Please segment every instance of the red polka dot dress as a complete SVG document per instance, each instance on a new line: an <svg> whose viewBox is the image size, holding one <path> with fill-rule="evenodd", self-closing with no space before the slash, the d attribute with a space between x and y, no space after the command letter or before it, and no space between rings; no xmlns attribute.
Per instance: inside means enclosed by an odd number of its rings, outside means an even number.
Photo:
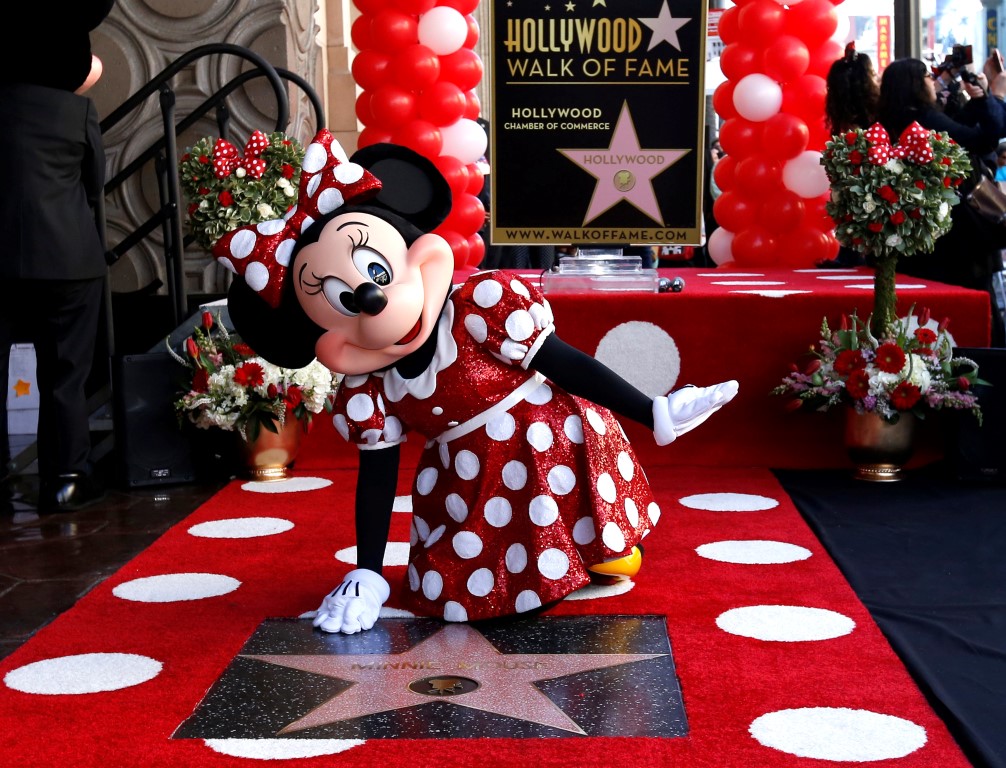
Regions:
<svg viewBox="0 0 1006 768"><path fill-rule="evenodd" d="M335 424L340 433L363 450L377 450L403 441L406 433L413 430L428 438L413 485L413 519L406 599L410 610L450 621L478 620L524 612L561 598L590 582L586 566L627 554L654 525L660 513L638 461L615 417L605 409L567 393L529 368L544 339L554 330L551 309L539 290L516 276L488 272L477 274L451 294L437 325L437 350L427 371L413 379L403 379L395 370L345 377L337 394Z"/></svg>

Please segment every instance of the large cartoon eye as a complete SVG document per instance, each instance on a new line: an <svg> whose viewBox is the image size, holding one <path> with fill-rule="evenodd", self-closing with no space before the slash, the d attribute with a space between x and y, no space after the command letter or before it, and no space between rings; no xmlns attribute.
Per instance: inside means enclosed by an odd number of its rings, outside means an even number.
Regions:
<svg viewBox="0 0 1006 768"><path fill-rule="evenodd" d="M353 290L341 279L330 276L322 279L322 290L325 297L331 306L341 314L351 317L357 316L360 311L355 301Z"/></svg>
<svg viewBox="0 0 1006 768"><path fill-rule="evenodd" d="M366 246L362 246L354 248L352 257L354 264L360 273L379 286L388 286L394 277L390 263L378 252Z"/></svg>

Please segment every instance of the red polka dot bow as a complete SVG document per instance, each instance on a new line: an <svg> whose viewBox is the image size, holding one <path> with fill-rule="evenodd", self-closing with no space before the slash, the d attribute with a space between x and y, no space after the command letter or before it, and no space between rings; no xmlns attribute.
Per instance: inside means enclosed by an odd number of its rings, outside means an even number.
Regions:
<svg viewBox="0 0 1006 768"><path fill-rule="evenodd" d="M214 146L212 154L212 165L216 178L221 179L228 177L239 168L243 168L248 174L257 179L262 177L266 169L266 163L260 156L269 146L269 139L263 132L256 130L251 135L244 149L244 156L240 155L236 147L225 139L219 137Z"/></svg>
<svg viewBox="0 0 1006 768"><path fill-rule="evenodd" d="M869 161L876 165L883 165L893 158L906 160L913 163L922 165L933 161L934 155L930 139L930 131L924 128L917 122L913 122L901 133L897 145L892 146L887 132L880 123L875 123L863 133L870 145L868 156Z"/></svg>
<svg viewBox="0 0 1006 768"><path fill-rule="evenodd" d="M223 266L237 274L273 308L279 307L285 277L297 239L316 219L352 202L361 202L375 196L381 187L381 182L361 165L349 161L343 149L327 129L321 129L305 151L300 178L298 201L283 217L238 228L221 237L214 246L213 254Z"/></svg>

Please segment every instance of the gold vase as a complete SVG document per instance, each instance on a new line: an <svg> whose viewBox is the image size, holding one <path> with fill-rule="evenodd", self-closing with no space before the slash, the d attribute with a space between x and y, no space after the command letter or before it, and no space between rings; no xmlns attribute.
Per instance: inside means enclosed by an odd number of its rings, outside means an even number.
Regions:
<svg viewBox="0 0 1006 768"><path fill-rule="evenodd" d="M858 413L851 407L846 412L844 438L848 455L855 466L854 475L856 479L877 482L891 482L903 479L902 468L912 456L916 417L909 413L902 413L897 423L891 424L875 413Z"/></svg>
<svg viewBox="0 0 1006 768"><path fill-rule="evenodd" d="M292 414L288 414L283 425L276 424L278 432L273 432L263 427L254 441L247 441L239 437L241 453L247 475L250 479L261 482L278 481L288 479L290 466L296 458L304 430L302 424Z"/></svg>

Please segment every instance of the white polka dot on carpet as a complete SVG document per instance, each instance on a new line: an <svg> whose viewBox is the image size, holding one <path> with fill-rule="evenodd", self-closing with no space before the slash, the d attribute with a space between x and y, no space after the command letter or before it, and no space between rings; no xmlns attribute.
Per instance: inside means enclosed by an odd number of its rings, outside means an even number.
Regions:
<svg viewBox="0 0 1006 768"><path fill-rule="evenodd" d="M784 542L760 540L735 540L714 542L701 545L695 549L697 554L707 559L736 564L781 564L795 562L812 557L812 552L804 547Z"/></svg>
<svg viewBox="0 0 1006 768"><path fill-rule="evenodd" d="M154 659L141 655L122 653L88 653L41 660L12 670L3 678L7 687L25 693L49 695L86 694L119 690L144 683L154 678L161 672L162 664Z"/></svg>
<svg viewBox="0 0 1006 768"><path fill-rule="evenodd" d="M855 629L855 622L846 616L829 610L799 606L769 605L756 605L731 609L719 615L716 620L717 627L731 634L766 641L791 642L820 641L847 635Z"/></svg>
<svg viewBox="0 0 1006 768"><path fill-rule="evenodd" d="M812 759L852 762L869 762L903 757L921 748L928 741L925 729L906 719L859 709L818 707L782 710L762 715L751 723L749 731L759 743L789 754Z"/></svg>
<svg viewBox="0 0 1006 768"><path fill-rule="evenodd" d="M701 510L723 512L739 512L762 511L778 507L778 500L758 495L727 492L689 495L678 500L685 507Z"/></svg>
<svg viewBox="0 0 1006 768"><path fill-rule="evenodd" d="M633 581L629 579L623 579L610 584L590 584L583 587L566 596L565 600L575 601L582 600L603 599L623 595L633 589L635 585Z"/></svg>
<svg viewBox="0 0 1006 768"><path fill-rule="evenodd" d="M194 525L187 530L190 535L206 538L229 539L237 539L261 537L274 535L288 531L294 528L294 523L281 518L265 517L248 517L246 518L233 518L210 521Z"/></svg>
<svg viewBox="0 0 1006 768"><path fill-rule="evenodd" d="M241 489L249 492L269 494L303 492L321 489L331 485L332 481L327 479L315 477L294 477L282 480L264 482L252 481L242 484Z"/></svg>
<svg viewBox="0 0 1006 768"><path fill-rule="evenodd" d="M207 739L203 742L213 751L227 756L262 760L285 760L326 756L340 753L365 743L365 740L348 739L227 739Z"/></svg>
<svg viewBox="0 0 1006 768"><path fill-rule="evenodd" d="M383 560L383 566L403 566L408 564L409 550L410 546L408 542L389 542L386 547ZM357 564L358 555L356 545L336 551L335 555L335 559L341 562L353 565Z"/></svg>
<svg viewBox="0 0 1006 768"><path fill-rule="evenodd" d="M173 573L141 578L119 584L112 591L115 596L125 600L148 603L165 603L204 599L230 593L242 585L239 580L224 575L208 573Z"/></svg>

